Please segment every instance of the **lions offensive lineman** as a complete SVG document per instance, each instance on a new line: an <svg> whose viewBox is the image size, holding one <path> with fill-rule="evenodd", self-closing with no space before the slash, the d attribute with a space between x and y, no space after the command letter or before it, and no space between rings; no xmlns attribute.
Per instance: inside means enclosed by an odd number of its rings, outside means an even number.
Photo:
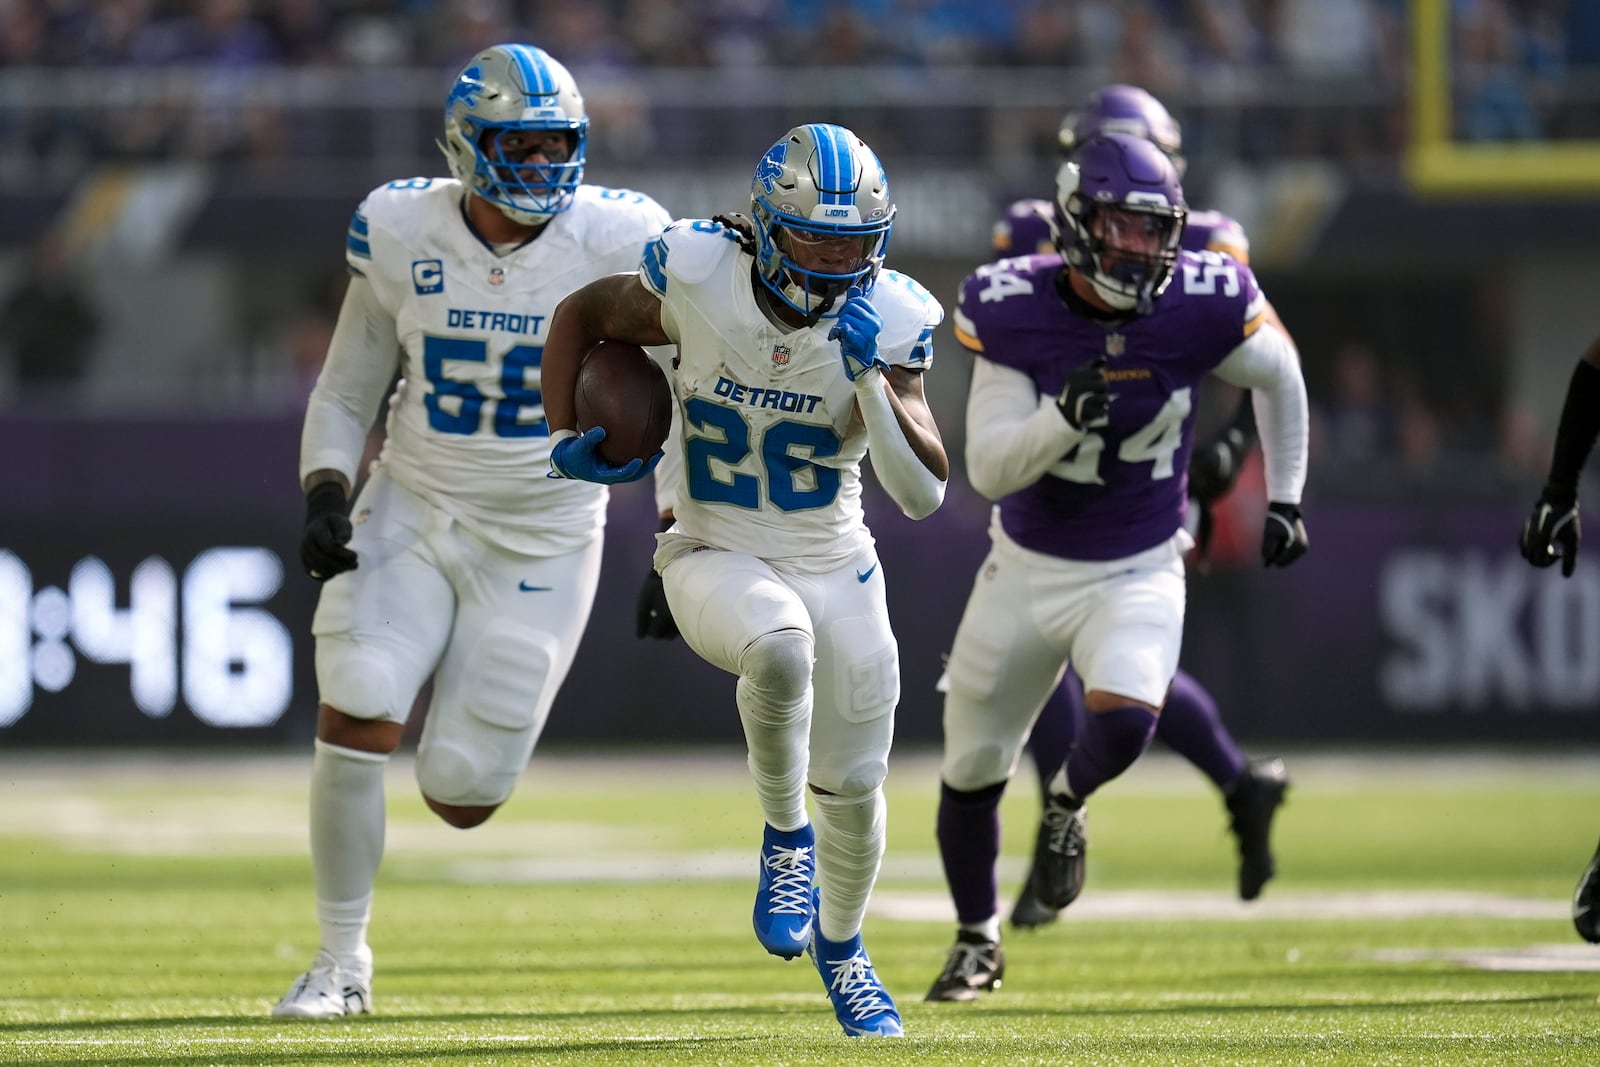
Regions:
<svg viewBox="0 0 1600 1067"><path fill-rule="evenodd" d="M1242 900L1254 900L1276 871L1269 838L1273 820L1289 782L1281 760L1249 761L1224 724L1214 699L1194 677L1179 669L1158 721L1156 737L1210 778L1222 794L1239 855L1238 891ZM1182 178L1185 169L1180 125L1154 96L1133 85L1111 85L1094 92L1082 107L1066 114L1058 135L1064 158L1069 158L1075 148L1101 132L1119 132L1145 138L1169 156ZM1231 489L1255 435L1253 407L1246 397L1231 425L1214 440L1193 450L1188 467L1188 491L1201 524L1209 523L1207 508ZM1070 669L1035 721L1028 746L1043 791L1071 750L1083 709L1080 682ZM1051 201L1024 200L1011 204L994 228L993 245L1001 257L1055 252ZM1185 250L1218 252L1248 265L1249 239L1240 223L1218 211L1189 211L1183 227L1182 246ZM1031 877L1024 880L1010 918L1015 927L1033 927L1055 920L1060 910L1041 903L1031 888ZM1081 886L1086 842L1081 814L1062 843L1076 853L1073 884ZM1054 828L1041 825L1035 854L1059 837ZM1269 302L1266 321L1284 330Z"/></svg>
<svg viewBox="0 0 1600 1067"><path fill-rule="evenodd" d="M1179 251L1186 208L1177 169L1149 140L1118 132L1089 138L1058 171L1055 208L1061 253L999 260L965 279L955 320L957 338L976 355L968 407L967 469L975 489L997 502L991 527L992 549L977 577L949 657L938 837L960 926L949 960L927 998L965 1001L996 985L1003 972L994 866L1000 846L998 804L1037 713L1070 664L1083 680L1086 710L1076 746L1048 787L1045 823L1064 839L1079 822L1085 798L1131 765L1148 745L1177 667L1185 602L1184 554L1194 543L1184 528L1184 477L1192 445L1195 390L1208 373L1256 393L1271 504L1263 535L1263 560L1285 566L1303 554L1307 541L1298 506L1306 468L1307 402L1297 354L1288 337L1268 320L1266 302L1247 266L1217 253ZM1072 851L1048 847L1036 859L1032 888L1050 908L1065 904L1044 894L1071 884Z"/></svg>
<svg viewBox="0 0 1600 1067"><path fill-rule="evenodd" d="M445 104L443 150L454 178L397 180L372 192L353 216L345 248L352 276L323 371L311 396L303 431L301 475L309 506L301 557L310 576L325 583L314 621L320 704L311 786L311 841L321 945L312 964L272 1010L279 1017L328 1018L371 1010L372 956L366 940L374 881L384 845L384 770L422 685L432 675L434 692L416 757L417 781L428 806L453 827L476 827L506 800L526 765L589 616L598 578L607 492L602 485L546 479L551 441L540 395L540 362L557 302L579 285L635 266L641 251L670 219L660 206L641 194L581 184L589 122L570 72L537 47L503 43L476 54L455 79ZM347 500L367 431L398 369L384 449L347 520ZM643 473L638 460L611 480Z"/></svg>
<svg viewBox="0 0 1600 1067"><path fill-rule="evenodd" d="M878 481L908 516L922 519L942 502L949 464L922 387L942 306L920 284L880 266L895 214L883 168L870 148L846 128L816 123L793 128L766 153L754 174L752 219L679 220L652 244L637 275L605 279L580 289L561 304L546 351L546 400L557 443L551 463L564 474L584 439L574 435L572 384L580 355L601 338L680 346L674 387L679 406L683 463L671 500L677 521L659 540L655 561L675 624L696 654L737 677L736 702L749 747L749 763L765 820L753 925L766 951L788 959L810 951L847 1035L900 1036L902 1023L862 944L862 921L884 851L885 805L882 789L900 689L898 651L886 611L885 576L861 505L861 462L869 452ZM807 784L815 806L815 831L807 813Z"/></svg>

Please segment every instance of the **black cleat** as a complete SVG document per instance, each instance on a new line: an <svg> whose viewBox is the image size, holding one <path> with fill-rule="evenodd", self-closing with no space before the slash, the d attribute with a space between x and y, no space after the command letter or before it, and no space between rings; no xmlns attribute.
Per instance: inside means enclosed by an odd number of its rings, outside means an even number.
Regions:
<svg viewBox="0 0 1600 1067"><path fill-rule="evenodd" d="M1034 929L1055 922L1059 917L1060 911L1046 906L1037 900L1032 891L1031 874L1029 879L1025 880L1010 915L1010 922L1013 927L1019 929Z"/></svg>
<svg viewBox="0 0 1600 1067"><path fill-rule="evenodd" d="M1050 793L1045 802L1026 888L1040 907L1058 912L1072 903L1082 891L1086 872L1086 818L1081 801Z"/></svg>
<svg viewBox="0 0 1600 1067"><path fill-rule="evenodd" d="M1241 900L1252 901L1259 897L1265 884L1275 876L1275 864L1270 838L1272 824L1278 809L1283 803L1290 783L1283 763L1279 758L1250 763L1224 799L1230 815L1230 828L1237 841L1239 856L1238 890Z"/></svg>
<svg viewBox="0 0 1600 1067"><path fill-rule="evenodd" d="M1575 929L1584 940L1593 943L1600 943L1600 847L1596 852L1581 876L1575 891L1572 903L1572 918Z"/></svg>
<svg viewBox="0 0 1600 1067"><path fill-rule="evenodd" d="M964 1002L976 1000L982 992L1000 989L1005 967L1004 952L999 940L989 940L979 933L962 930L957 932L957 938L945 966L925 998L929 1002Z"/></svg>

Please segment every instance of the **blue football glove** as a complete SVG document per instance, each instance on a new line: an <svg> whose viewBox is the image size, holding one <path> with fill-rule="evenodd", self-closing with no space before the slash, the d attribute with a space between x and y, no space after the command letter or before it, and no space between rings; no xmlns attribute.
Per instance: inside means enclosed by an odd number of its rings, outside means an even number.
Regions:
<svg viewBox="0 0 1600 1067"><path fill-rule="evenodd" d="M878 337L884 321L859 289L852 288L849 292L844 306L827 336L829 340L839 340L845 374L852 383L876 367L888 368L878 357Z"/></svg>
<svg viewBox="0 0 1600 1067"><path fill-rule="evenodd" d="M593 427L579 436L567 437L557 442L552 450L550 477L576 479L610 485L638 480L652 471L664 454L658 450L647 462L636 458L619 467L610 465L598 454L598 444L607 436L604 427Z"/></svg>

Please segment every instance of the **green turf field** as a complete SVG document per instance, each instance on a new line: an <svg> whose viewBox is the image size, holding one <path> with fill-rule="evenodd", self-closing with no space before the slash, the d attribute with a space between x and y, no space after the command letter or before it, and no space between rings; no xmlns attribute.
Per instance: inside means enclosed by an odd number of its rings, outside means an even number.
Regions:
<svg viewBox="0 0 1600 1067"><path fill-rule="evenodd" d="M0 753L0 1063L137 1064L953 1064L1586 1065L1600 1064L1600 950L1573 935L1565 901L1600 832L1600 758L1496 759L1300 758L1289 762L1296 783L1278 828L1281 876L1253 907L1232 901L1233 862L1220 803L1189 768L1150 758L1091 803L1088 890L1054 929L1009 935L1006 988L972 1006L921 1003L953 936L932 837L937 768L925 756L897 755L890 778L890 853L866 932L868 946L906 1021L906 1041L856 1042L840 1036L814 970L765 955L748 920L760 821L739 753L604 761L540 754L515 799L482 829L455 832L425 813L403 761L392 768L389 842L373 927L376 1015L331 1024L275 1022L266 1012L317 947L304 828L306 758L97 758ZM1021 777L1008 803L1003 895L1009 904L1032 836L1033 790Z"/></svg>

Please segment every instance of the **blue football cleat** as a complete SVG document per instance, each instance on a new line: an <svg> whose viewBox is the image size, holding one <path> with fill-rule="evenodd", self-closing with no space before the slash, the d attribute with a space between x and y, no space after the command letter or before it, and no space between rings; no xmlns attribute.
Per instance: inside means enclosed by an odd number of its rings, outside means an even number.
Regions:
<svg viewBox="0 0 1600 1067"><path fill-rule="evenodd" d="M832 942L823 937L819 931L808 949L824 981L837 1018L846 1035L852 1037L903 1037L904 1033L901 1018L888 992L876 975L859 933L846 942Z"/></svg>
<svg viewBox="0 0 1600 1067"><path fill-rule="evenodd" d="M757 938L770 954L793 960L806 951L812 937L814 914L815 842L813 828L809 824L797 830L784 833L766 825L761 853L758 888L753 913L753 925Z"/></svg>

